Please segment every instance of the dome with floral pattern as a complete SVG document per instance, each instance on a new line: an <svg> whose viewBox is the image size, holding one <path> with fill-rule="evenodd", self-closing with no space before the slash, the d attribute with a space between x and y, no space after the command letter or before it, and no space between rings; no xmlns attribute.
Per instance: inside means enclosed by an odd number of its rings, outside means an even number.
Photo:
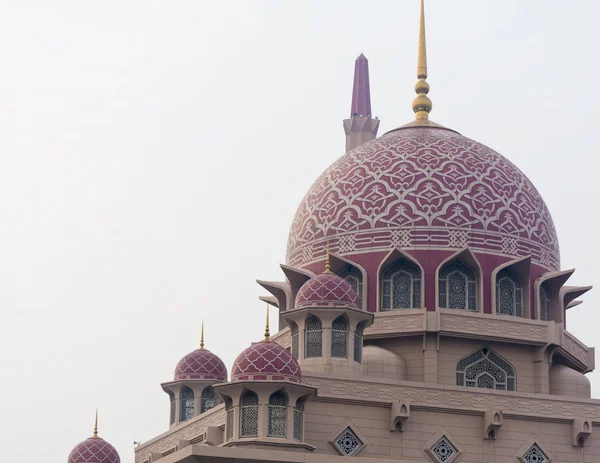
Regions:
<svg viewBox="0 0 600 463"><path fill-rule="evenodd" d="M232 370L231 382L264 380L271 381L284 381L298 383L302 381L301 369L295 357L286 349L277 343L268 341L262 341L252 345L239 354L234 363Z"/></svg>
<svg viewBox="0 0 600 463"><path fill-rule="evenodd" d="M298 292L295 305L295 309L325 307L335 307L356 309L360 309L359 299L355 290L349 282L335 274L325 272L307 281Z"/></svg>

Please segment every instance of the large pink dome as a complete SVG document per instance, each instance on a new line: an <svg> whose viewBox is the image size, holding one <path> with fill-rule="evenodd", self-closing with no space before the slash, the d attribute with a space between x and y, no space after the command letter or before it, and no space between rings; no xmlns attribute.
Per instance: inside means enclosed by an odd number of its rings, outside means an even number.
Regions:
<svg viewBox="0 0 600 463"><path fill-rule="evenodd" d="M231 382L244 381L266 380L275 381L286 381L300 383L302 379L300 367L297 360L290 352L280 345L274 342L266 341L262 341L254 344L240 353L233 364Z"/></svg>
<svg viewBox="0 0 600 463"><path fill-rule="evenodd" d="M349 308L359 310L359 300L355 290L346 280L332 273L323 273L307 281L298 292L296 299L295 308L299 309L311 307L332 307Z"/></svg>
<svg viewBox="0 0 600 463"><path fill-rule="evenodd" d="M174 376L174 381L195 379L198 380L208 380L218 382L227 382L227 370L225 364L219 357L208 350L201 348L193 351L182 358L178 363L175 369Z"/></svg>
<svg viewBox="0 0 600 463"><path fill-rule="evenodd" d="M427 250L457 250L469 246L474 252L511 259L531 254L532 264L546 271L559 269L559 245L552 218L541 196L525 175L512 163L491 149L446 128L412 127L392 131L347 153L327 169L312 186L297 210L289 236L287 252L288 265L307 268L324 258L326 242L330 241L332 251L345 256L386 252L395 247L414 251Z"/></svg>
<svg viewBox="0 0 600 463"><path fill-rule="evenodd" d="M68 463L120 463L120 458L115 448L109 443L103 439L98 437L92 437L83 441L74 447L68 457Z"/></svg>

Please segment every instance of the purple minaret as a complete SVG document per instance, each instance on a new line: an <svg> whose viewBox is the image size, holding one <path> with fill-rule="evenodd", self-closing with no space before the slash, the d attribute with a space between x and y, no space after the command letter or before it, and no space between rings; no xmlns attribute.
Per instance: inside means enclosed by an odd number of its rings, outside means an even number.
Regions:
<svg viewBox="0 0 600 463"><path fill-rule="evenodd" d="M366 142L376 138L379 123L379 119L373 119L371 111L370 90L368 65L368 61L362 53L355 61L355 69L350 119L343 120L346 137L346 151L349 151Z"/></svg>

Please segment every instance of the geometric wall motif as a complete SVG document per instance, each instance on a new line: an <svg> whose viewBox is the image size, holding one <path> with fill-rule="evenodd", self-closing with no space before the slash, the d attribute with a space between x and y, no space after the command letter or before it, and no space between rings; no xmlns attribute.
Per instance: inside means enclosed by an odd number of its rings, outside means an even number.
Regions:
<svg viewBox="0 0 600 463"><path fill-rule="evenodd" d="M324 258L326 240L330 241L332 251L346 254L385 251L396 246L427 249L461 249L468 246L476 252L484 252L511 257L531 255L533 263L549 270L558 270L560 266L558 238L552 219L543 199L530 181L515 165L493 150L450 130L411 128L390 132L347 153L331 165L314 183L299 206L290 230L287 251L287 264L301 267Z"/></svg>

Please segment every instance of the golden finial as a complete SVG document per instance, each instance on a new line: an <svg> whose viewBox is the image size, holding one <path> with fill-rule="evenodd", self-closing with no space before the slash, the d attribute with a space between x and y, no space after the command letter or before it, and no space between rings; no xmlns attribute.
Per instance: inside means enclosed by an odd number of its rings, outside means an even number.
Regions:
<svg viewBox="0 0 600 463"><path fill-rule="evenodd" d="M269 324L269 304L267 304L266 309L266 323L265 334L264 332L265 337L264 341L269 341L270 337Z"/></svg>
<svg viewBox="0 0 600 463"><path fill-rule="evenodd" d="M325 273L331 273L330 262L329 242L330 241L327 241L326 245L326 249L325 268Z"/></svg>
<svg viewBox="0 0 600 463"><path fill-rule="evenodd" d="M94 430L92 438L98 438L98 409L96 409Z"/></svg>
<svg viewBox="0 0 600 463"><path fill-rule="evenodd" d="M421 0L420 26L419 37L418 55L417 76L419 80L415 86L417 97L413 100L412 107L416 115L416 120L420 119L427 120L429 112L432 110L432 103L430 99L427 95L430 89L429 85L426 81L427 75L426 37L425 30L424 5L424 0Z"/></svg>
<svg viewBox="0 0 600 463"><path fill-rule="evenodd" d="M203 350L204 348L204 321L202 321L201 330L201 335L200 348L198 349Z"/></svg>

